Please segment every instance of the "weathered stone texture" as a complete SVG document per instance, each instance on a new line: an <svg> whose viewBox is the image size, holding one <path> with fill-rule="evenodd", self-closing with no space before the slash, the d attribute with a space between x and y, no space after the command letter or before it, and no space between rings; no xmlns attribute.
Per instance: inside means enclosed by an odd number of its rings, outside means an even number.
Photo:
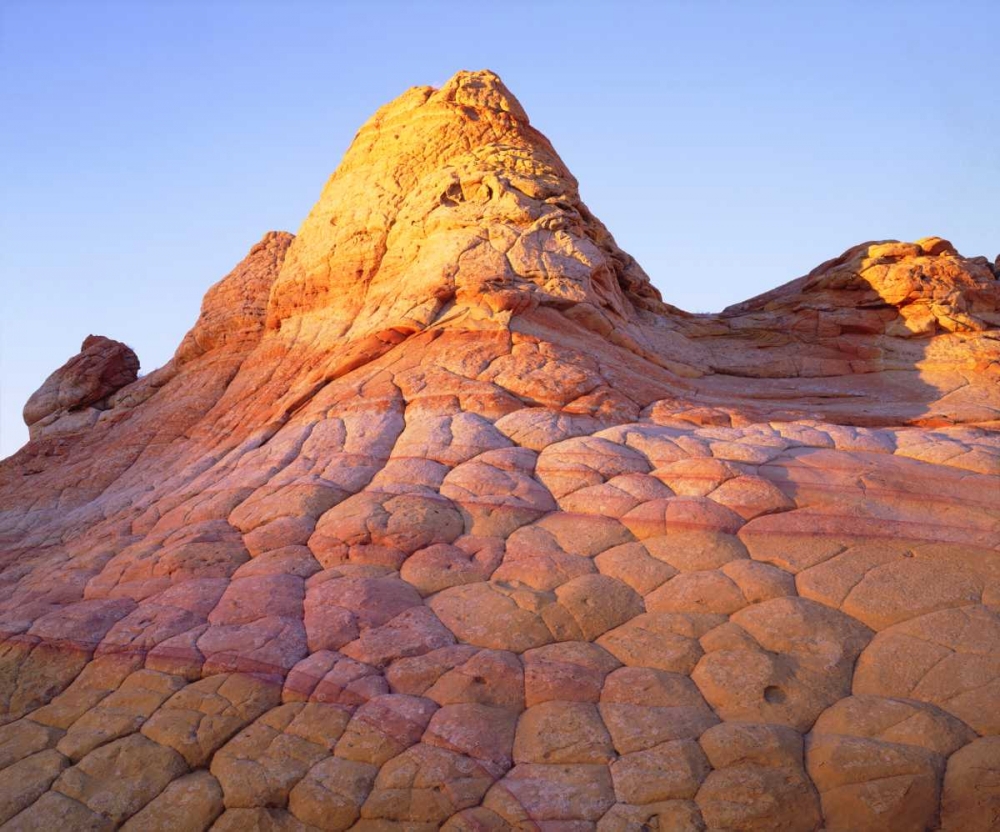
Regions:
<svg viewBox="0 0 1000 832"><path fill-rule="evenodd" d="M138 380L136 356L120 343L94 337L31 398L25 412L33 441L0 466L0 822L3 830L93 829L633 832L640 830L992 830L1000 824L1000 301L995 271L940 239L862 244L787 285L716 315L690 315L663 303L642 270L583 205L574 178L495 74L461 72L441 88L413 88L366 122L297 236L270 233L206 296L200 317L168 365Z"/></svg>

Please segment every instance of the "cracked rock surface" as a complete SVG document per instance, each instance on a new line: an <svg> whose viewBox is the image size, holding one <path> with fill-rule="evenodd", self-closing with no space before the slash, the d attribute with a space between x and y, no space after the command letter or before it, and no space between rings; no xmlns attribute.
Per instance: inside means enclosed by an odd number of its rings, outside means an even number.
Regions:
<svg viewBox="0 0 1000 832"><path fill-rule="evenodd" d="M270 232L206 297L198 321L167 365L139 379L137 357L121 343L94 337L28 401L32 441L0 466L0 830L406 830L586 832L661 830L992 830L1000 821L1000 293L994 266L936 239L864 243L776 290L714 315L691 315L664 303L644 272L582 203L573 177L497 76L462 71L440 89L413 88L366 122L297 235Z"/></svg>

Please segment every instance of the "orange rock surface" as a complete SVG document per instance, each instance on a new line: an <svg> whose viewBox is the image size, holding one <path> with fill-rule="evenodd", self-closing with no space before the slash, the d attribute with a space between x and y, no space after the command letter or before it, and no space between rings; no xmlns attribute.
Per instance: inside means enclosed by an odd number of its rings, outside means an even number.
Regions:
<svg viewBox="0 0 1000 832"><path fill-rule="evenodd" d="M206 297L198 321L167 365L139 379L136 356L121 343L94 337L28 401L32 441L0 466L0 826L4 830L534 830L560 832L667 830L991 830L1000 822L1000 287L989 260L962 257L943 239L864 243L776 290L713 315L690 315L663 302L646 275L581 201L572 175L494 73L462 71L440 89L413 88L365 123L298 234L269 233Z"/></svg>

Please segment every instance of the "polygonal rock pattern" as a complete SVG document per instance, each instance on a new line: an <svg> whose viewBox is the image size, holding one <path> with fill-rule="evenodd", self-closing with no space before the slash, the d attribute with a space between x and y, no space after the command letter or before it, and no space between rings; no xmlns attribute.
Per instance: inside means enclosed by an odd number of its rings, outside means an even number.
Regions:
<svg viewBox="0 0 1000 832"><path fill-rule="evenodd" d="M367 122L297 238L271 233L206 298L201 317L169 365L139 380L94 361L95 342L33 397L34 440L0 468L0 822L2 830L545 830L990 830L1000 824L1000 466L996 275L984 258L962 258L942 239L858 246L793 283L715 316L690 316L662 303L643 272L580 202L575 181L494 74L462 72L440 90L413 89Z"/></svg>

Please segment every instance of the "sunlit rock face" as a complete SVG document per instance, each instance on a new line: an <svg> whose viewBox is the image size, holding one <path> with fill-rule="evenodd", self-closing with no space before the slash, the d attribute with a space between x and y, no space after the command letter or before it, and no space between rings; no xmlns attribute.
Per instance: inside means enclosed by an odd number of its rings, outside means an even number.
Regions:
<svg viewBox="0 0 1000 832"><path fill-rule="evenodd" d="M990 830L1000 816L1000 340L996 270L985 258L962 258L946 240L865 243L772 292L714 315L690 315L663 303L643 272L581 203L574 178L495 74L461 72L441 89L415 88L378 112L362 129L297 236L270 233L207 295L198 321L167 365L137 380L138 360L121 343L93 338L28 403L33 440L0 468L0 820L6 829L325 830Z"/></svg>

